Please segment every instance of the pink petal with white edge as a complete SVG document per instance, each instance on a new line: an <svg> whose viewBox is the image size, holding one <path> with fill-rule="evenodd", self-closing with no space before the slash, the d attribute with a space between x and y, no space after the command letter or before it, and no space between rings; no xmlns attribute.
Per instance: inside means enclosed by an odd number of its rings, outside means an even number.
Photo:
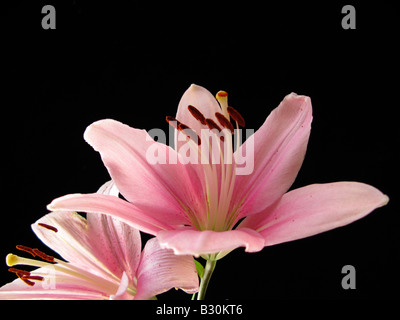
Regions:
<svg viewBox="0 0 400 320"><path fill-rule="evenodd" d="M239 247L245 247L245 252L256 252L261 250L264 246L264 240L262 236L253 230L245 228L220 232L211 231L209 230L201 231L190 229L162 231L157 234L157 238L158 238L162 247L173 249L175 253L180 255L185 254L193 255L197 257L201 255L216 253L223 251L230 251Z"/></svg>
<svg viewBox="0 0 400 320"><path fill-rule="evenodd" d="M258 214L247 217L241 224L240 227L249 227L259 232L265 239L265 245L267 246L303 238L345 225L363 217L375 209L387 204L389 198L377 189L369 185L356 182L335 182L337 183L319 184L315 184L311 185L291 191L284 195L277 205Z"/></svg>
<svg viewBox="0 0 400 320"><path fill-rule="evenodd" d="M187 224L189 221L181 204L185 200L189 199L200 190L201 186L199 181L189 178L194 176L190 171L192 167L181 164L178 154L170 147L154 141L145 130L134 129L117 121L107 119L93 123L85 131L84 138L96 151L100 152L103 161L120 192L127 200L145 209L152 208L146 213L168 224ZM173 159L171 165L169 159ZM190 202L185 204L190 206Z"/></svg>
<svg viewBox="0 0 400 320"><path fill-rule="evenodd" d="M192 129L196 132L199 137L201 137L201 128L208 128L202 125L198 120L194 118L192 114L188 110L188 106L191 105L193 106L201 112L205 118L213 119L217 124L218 122L215 116L216 111L221 113L221 109L216 99L208 90L203 87L193 84L185 91L179 103L176 118L178 120Z"/></svg>
<svg viewBox="0 0 400 320"><path fill-rule="evenodd" d="M50 248L56 252L66 260L72 263L76 266L82 269L103 277L110 277L110 273L105 272L104 266L93 246L93 240L90 236L87 230L87 221L81 216L74 212L68 212L61 214L54 212L44 216L31 226L33 230L39 239ZM39 225L42 224L57 228L57 233Z"/></svg>
<svg viewBox="0 0 400 320"><path fill-rule="evenodd" d="M247 196L243 207L242 216L259 212L273 203L277 200L287 191L294 181L302 164L305 154L310 133L312 118L312 110L311 101L309 97L297 95L293 93L286 96L277 108L273 110L264 123L254 134L254 150L247 146L248 142L245 142L237 152L242 153L248 157L253 157L253 154L246 154L246 148L248 152L254 153L254 171L249 175L240 175L236 177L236 181L234 194L237 200Z"/></svg>
<svg viewBox="0 0 400 320"><path fill-rule="evenodd" d="M142 300L150 298L174 288L179 288L189 293L197 292L199 287L199 281L194 261L192 256L178 256L174 254L172 250L164 249L161 248L157 239L153 238L148 240L142 253L142 257L140 265L138 269L137 278L137 293L134 299Z"/></svg>
<svg viewBox="0 0 400 320"><path fill-rule="evenodd" d="M48 209L52 211L63 212L76 211L76 212L99 213L114 217L141 231L155 235L160 230L170 229L171 227L156 219L146 214L152 209L151 207L145 212L134 205L126 201L114 196L98 194L71 194L55 199L48 205Z"/></svg>

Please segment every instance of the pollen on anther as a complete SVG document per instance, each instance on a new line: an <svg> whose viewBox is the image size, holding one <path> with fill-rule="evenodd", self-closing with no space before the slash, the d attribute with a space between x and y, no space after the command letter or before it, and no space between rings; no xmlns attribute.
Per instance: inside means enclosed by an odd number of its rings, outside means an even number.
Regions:
<svg viewBox="0 0 400 320"><path fill-rule="evenodd" d="M38 223L38 225L42 227L52 231L54 232L58 232L58 229L55 227L42 223Z"/></svg>
<svg viewBox="0 0 400 320"><path fill-rule="evenodd" d="M30 275L30 271L29 273L28 271L15 268L9 268L8 271L16 274L19 276L28 276Z"/></svg>
<svg viewBox="0 0 400 320"><path fill-rule="evenodd" d="M237 110L230 106L228 106L227 110L229 114L232 118L234 120L242 127L246 126L245 125L245 121L244 119Z"/></svg>
<svg viewBox="0 0 400 320"><path fill-rule="evenodd" d="M210 130L217 129L219 131L221 131L221 128L216 124L214 120L208 118L204 121L206 121L206 123Z"/></svg>
<svg viewBox="0 0 400 320"><path fill-rule="evenodd" d="M168 123L170 125L177 130L179 130L179 128L178 128L181 123L178 120L171 116L166 116L166 120Z"/></svg>
<svg viewBox="0 0 400 320"><path fill-rule="evenodd" d="M30 253L33 257L36 257L37 254L33 251L35 250L31 248L26 246L21 245L17 245L16 247L18 250Z"/></svg>
<svg viewBox="0 0 400 320"><path fill-rule="evenodd" d="M46 261L54 263L55 261L53 256L48 255L36 248L32 250L34 251L33 252L42 259Z"/></svg>
<svg viewBox="0 0 400 320"><path fill-rule="evenodd" d="M43 281L44 279L44 277L40 276L30 275L28 276L23 276L24 279L35 280L39 281Z"/></svg>
<svg viewBox="0 0 400 320"><path fill-rule="evenodd" d="M201 145L201 140L199 136L189 127L186 125L182 123L179 123L178 128L178 130L184 133L188 138L193 140L194 141L199 145Z"/></svg>
<svg viewBox="0 0 400 320"><path fill-rule="evenodd" d="M37 275L30 275L32 274L28 271L15 268L9 268L8 271L9 271L16 274L18 277L20 279L25 283L30 286L34 286L35 283L32 281L31 280L39 281L43 281L44 279L44 277Z"/></svg>
<svg viewBox="0 0 400 320"><path fill-rule="evenodd" d="M205 117L204 116L198 109L191 105L189 105L188 108L189 111L195 119L196 118L199 122L200 120L201 124L206 125Z"/></svg>
<svg viewBox="0 0 400 320"><path fill-rule="evenodd" d="M234 128L231 122L222 114L218 112L216 112L215 115L219 122L223 127L229 129L233 135L234 132Z"/></svg>

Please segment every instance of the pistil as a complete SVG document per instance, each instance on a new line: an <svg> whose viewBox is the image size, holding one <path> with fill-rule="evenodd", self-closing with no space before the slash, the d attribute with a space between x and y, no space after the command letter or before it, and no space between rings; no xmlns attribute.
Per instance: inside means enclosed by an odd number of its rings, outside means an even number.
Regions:
<svg viewBox="0 0 400 320"><path fill-rule="evenodd" d="M227 112L228 104L228 93L224 91L219 91L216 95L216 99L217 99L221 107L222 113L228 120L230 120L228 110Z"/></svg>

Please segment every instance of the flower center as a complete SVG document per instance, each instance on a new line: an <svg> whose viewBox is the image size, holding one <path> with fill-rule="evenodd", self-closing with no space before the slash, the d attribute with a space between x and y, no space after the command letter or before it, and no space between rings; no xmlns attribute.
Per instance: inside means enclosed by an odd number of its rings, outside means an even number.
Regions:
<svg viewBox="0 0 400 320"><path fill-rule="evenodd" d="M201 123L201 132L196 132L191 128L172 117L168 116L166 118L167 122L177 130L185 135L187 142L200 160L203 173L204 180L201 180L203 186L205 202L201 211L186 207L184 209L193 226L200 230L207 230L222 231L231 230L235 224L239 215L241 203L233 203L232 198L236 176L236 163L234 157L233 140L236 140L236 150L238 150L241 140L241 134L239 126L244 127L245 121L238 111L228 105L227 99L228 95L225 91L219 91L216 96L221 108L221 112L215 112L215 121L210 118L206 118L195 106L188 105L188 110L195 119ZM230 120L231 117L236 124L236 131Z"/></svg>

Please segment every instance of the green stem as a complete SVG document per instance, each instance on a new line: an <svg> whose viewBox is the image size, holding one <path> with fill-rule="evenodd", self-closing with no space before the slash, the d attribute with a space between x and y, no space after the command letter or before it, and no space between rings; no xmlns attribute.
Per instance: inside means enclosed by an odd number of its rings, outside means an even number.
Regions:
<svg viewBox="0 0 400 320"><path fill-rule="evenodd" d="M202 279L201 278L200 287L198 293L197 300L204 300L205 294L213 272L215 268L217 260L207 260Z"/></svg>

